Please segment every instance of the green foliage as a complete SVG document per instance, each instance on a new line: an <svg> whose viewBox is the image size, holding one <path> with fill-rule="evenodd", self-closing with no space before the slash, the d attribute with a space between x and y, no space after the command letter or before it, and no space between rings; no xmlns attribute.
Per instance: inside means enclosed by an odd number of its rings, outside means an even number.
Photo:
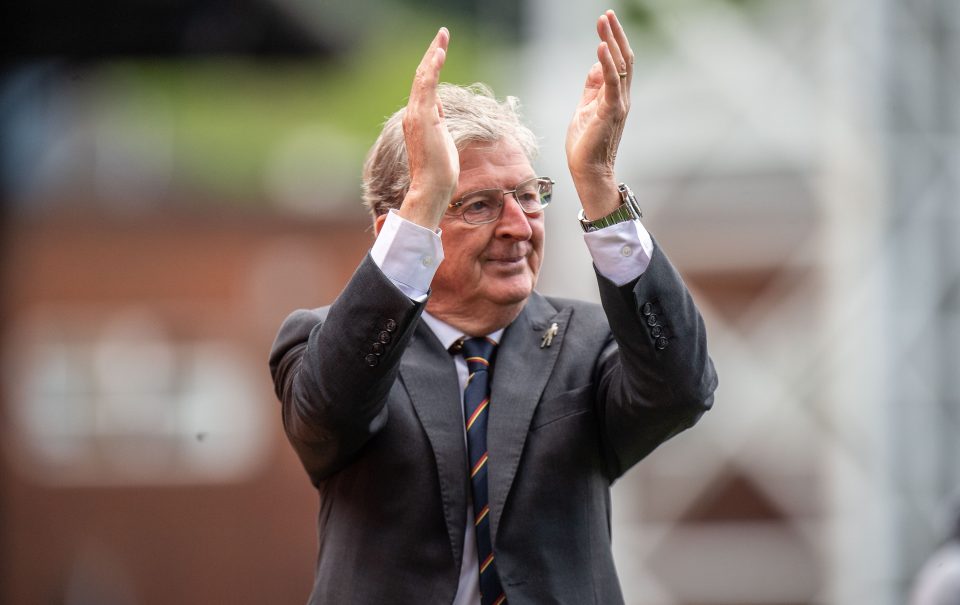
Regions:
<svg viewBox="0 0 960 605"><path fill-rule="evenodd" d="M656 7L659 3L655 0L627 0L618 11L621 17L635 29L647 32L654 30L656 26ZM726 4L735 9L746 12L751 12L760 9L764 4L768 4L770 0L662 0L660 1L683 2L684 10L695 10L699 7L720 4Z"/></svg>
<svg viewBox="0 0 960 605"><path fill-rule="evenodd" d="M211 59L189 62L121 62L102 67L96 79L108 119L122 114L168 126L173 143L175 178L182 184L240 200L260 198L265 167L279 143L305 128L319 129L356 142L341 152L357 156L358 167L366 148L372 144L384 119L405 103L415 69L430 39L441 24L452 30L451 46L442 79L463 84L483 79L495 87L487 53L469 26L437 18L435 22L417 15L401 16L368 33L348 52L332 60L276 62L230 59Z"/></svg>

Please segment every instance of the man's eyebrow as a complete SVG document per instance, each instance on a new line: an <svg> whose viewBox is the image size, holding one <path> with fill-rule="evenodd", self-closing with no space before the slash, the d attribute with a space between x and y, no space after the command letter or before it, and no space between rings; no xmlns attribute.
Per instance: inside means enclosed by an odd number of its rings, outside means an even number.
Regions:
<svg viewBox="0 0 960 605"><path fill-rule="evenodd" d="M534 179L538 178L538 174L535 173L519 179L511 187L499 187L490 185L486 186L480 186L465 188L462 193L458 192L454 194L454 200L466 194L483 191L497 191L512 190L520 184Z"/></svg>

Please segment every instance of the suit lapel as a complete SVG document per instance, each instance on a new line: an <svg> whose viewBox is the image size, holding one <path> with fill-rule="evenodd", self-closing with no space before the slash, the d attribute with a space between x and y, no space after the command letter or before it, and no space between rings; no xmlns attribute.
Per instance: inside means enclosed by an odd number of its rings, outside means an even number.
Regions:
<svg viewBox="0 0 960 605"><path fill-rule="evenodd" d="M567 308L559 312L539 294L534 294L519 317L508 327L497 350L493 373L487 441L489 456L489 480L491 531L495 539L501 515L520 460L532 417L561 349L571 309ZM552 323L557 323L558 331L549 347L539 347L544 333Z"/></svg>
<svg viewBox="0 0 960 605"><path fill-rule="evenodd" d="M400 363L400 375L433 450L438 473L445 518L454 558L459 566L462 557L467 498L467 460L462 413L460 409L460 391L455 366L451 357L428 327L421 321Z"/></svg>

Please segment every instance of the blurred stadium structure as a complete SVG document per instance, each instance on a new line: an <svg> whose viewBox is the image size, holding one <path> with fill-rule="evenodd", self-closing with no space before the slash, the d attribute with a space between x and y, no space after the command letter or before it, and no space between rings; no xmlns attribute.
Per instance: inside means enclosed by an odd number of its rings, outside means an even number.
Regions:
<svg viewBox="0 0 960 605"><path fill-rule="evenodd" d="M591 24L605 6L592 1L481 2L375 1L105 2L78 7L50 0L6 9L4 44L12 45L0 82L0 165L3 189L0 444L0 604L300 603L309 591L317 498L284 440L264 360L275 330L288 310L330 302L370 244L359 196L360 163L384 116L401 104L425 40L442 23L454 33L446 80L491 82L500 94L517 94L544 143L540 170L558 179L558 201L550 212L542 291L595 299L589 259L579 245L572 185L566 173L562 138L595 46ZM616 486L614 545L628 603L640 605L904 604L915 573L947 528L948 499L960 488L960 6L955 0L626 0L615 8L629 23L638 60L632 114L617 168L643 199L647 226L679 265L704 310L721 379L715 411L642 464Z"/></svg>

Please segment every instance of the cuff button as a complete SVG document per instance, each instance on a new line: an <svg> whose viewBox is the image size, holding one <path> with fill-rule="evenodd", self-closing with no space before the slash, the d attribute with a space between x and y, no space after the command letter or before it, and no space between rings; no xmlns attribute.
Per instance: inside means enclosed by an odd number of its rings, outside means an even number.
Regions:
<svg viewBox="0 0 960 605"><path fill-rule="evenodd" d="M663 337L661 337L657 339L656 344L656 348L659 350L663 350L667 347L669 342L667 338Z"/></svg>
<svg viewBox="0 0 960 605"><path fill-rule="evenodd" d="M379 358L374 354L370 354L366 355L364 359L368 366L373 367L377 366L379 362Z"/></svg>

